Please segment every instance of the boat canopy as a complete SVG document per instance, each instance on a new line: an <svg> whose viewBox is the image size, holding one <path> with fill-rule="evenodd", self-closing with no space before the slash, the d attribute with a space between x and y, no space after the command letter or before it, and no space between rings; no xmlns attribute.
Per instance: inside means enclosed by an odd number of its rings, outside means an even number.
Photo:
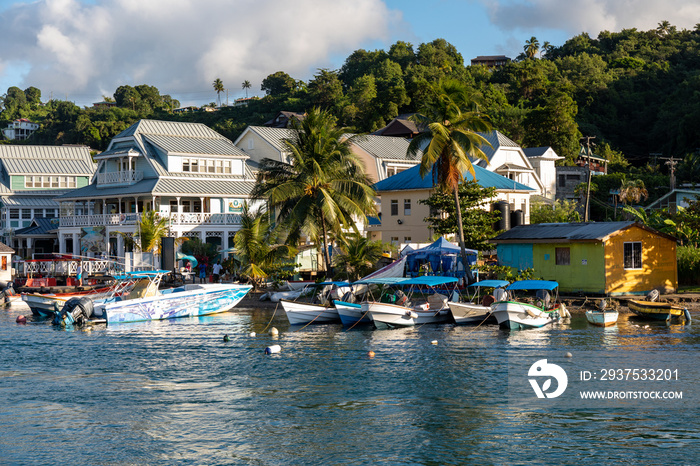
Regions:
<svg viewBox="0 0 700 466"><path fill-rule="evenodd" d="M361 279L352 283L352 285L369 284L389 284L389 285L398 283L407 279L404 277L379 277L377 278L369 278Z"/></svg>
<svg viewBox="0 0 700 466"><path fill-rule="evenodd" d="M450 275L460 277L464 276L464 267L462 263L461 252L461 248L449 242L443 236L431 244L420 249L410 251L406 253L407 262L406 269L406 275L416 276L420 273L422 264L429 267L428 274L443 276ZM470 249L466 249L468 267L476 263L478 251Z"/></svg>
<svg viewBox="0 0 700 466"><path fill-rule="evenodd" d="M149 270L147 271L137 271L125 272L119 275L112 276L116 279L120 280L140 278L148 278L161 276L172 272L168 270Z"/></svg>
<svg viewBox="0 0 700 466"><path fill-rule="evenodd" d="M536 280L520 280L522 281L517 281L509 285L506 289L509 290L547 290L551 291L559 286L556 281Z"/></svg>
<svg viewBox="0 0 700 466"><path fill-rule="evenodd" d="M406 279L397 282L396 284L404 286L415 285L436 286L455 283L459 281L459 279L454 277L436 276L420 276L412 278Z"/></svg>
<svg viewBox="0 0 700 466"><path fill-rule="evenodd" d="M510 282L505 280L490 279L492 280L484 280L473 283L468 286L472 287L486 287L499 288L508 286Z"/></svg>
<svg viewBox="0 0 700 466"><path fill-rule="evenodd" d="M346 281L326 281L328 282L311 283L307 285L307 287L320 286L324 286L333 285L339 287L346 287L350 286L350 283Z"/></svg>

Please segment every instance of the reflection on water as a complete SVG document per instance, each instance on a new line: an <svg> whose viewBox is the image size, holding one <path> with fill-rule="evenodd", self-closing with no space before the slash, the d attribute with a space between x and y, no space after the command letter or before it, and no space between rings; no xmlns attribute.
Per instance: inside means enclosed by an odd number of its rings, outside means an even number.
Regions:
<svg viewBox="0 0 700 466"><path fill-rule="evenodd" d="M613 409L530 409L508 405L508 365L518 358L529 360L547 351L600 354L599 364L617 360L644 361L645 351L673 351L672 355L697 354L700 344L697 328L640 322L622 314L616 327L591 327L582 315L574 315L570 321L534 330L509 332L487 325L476 327L445 325L388 330L344 329L338 324L290 328L284 316L265 309L242 309L231 313L188 319L95 327L91 330L57 330L46 321L22 325L14 323L18 313L29 313L27 308L14 306L0 315L1 378L0 393L7 401L0 406L0 458L11 464L76 464L528 464L615 463L643 457L646 464L686 463L700 453L697 425L697 399L663 409L621 405ZM682 369L695 364L693 357L670 357ZM266 346L280 344L281 353L264 355ZM279 337L268 335L272 325L279 330Z"/></svg>

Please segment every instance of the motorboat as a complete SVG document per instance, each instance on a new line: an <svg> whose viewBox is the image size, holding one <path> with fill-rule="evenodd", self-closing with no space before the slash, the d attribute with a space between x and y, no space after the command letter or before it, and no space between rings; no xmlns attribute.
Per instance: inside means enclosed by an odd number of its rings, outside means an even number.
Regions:
<svg viewBox="0 0 700 466"><path fill-rule="evenodd" d="M432 276L418 276L418 277L401 280L391 286L393 293L384 293L379 301L367 301L362 303L362 312L370 314L376 327L403 327L427 324L447 323L451 320L450 310L448 304L449 294L454 293L459 280L454 277ZM447 287L452 290L446 291Z"/></svg>
<svg viewBox="0 0 700 466"><path fill-rule="evenodd" d="M501 328L514 330L518 329L539 328L559 320L562 316L568 318L569 314L564 305L558 301L558 285L557 281L537 280L521 280L508 285L505 289L507 293L504 298L492 304L491 311ZM521 294L525 292L535 293L535 297L527 297ZM519 292L520 296L515 297Z"/></svg>
<svg viewBox="0 0 700 466"><path fill-rule="evenodd" d="M491 305L498 300L503 299L504 287L508 286L510 282L506 280L494 280L483 280L473 283L468 286L468 290L473 290L473 294L468 302L449 301L448 304L453 318L456 324L480 324L490 320L496 322L495 318L491 315ZM481 297L481 289L493 289L492 294L486 294Z"/></svg>
<svg viewBox="0 0 700 466"><path fill-rule="evenodd" d="M290 324L294 325L316 323L340 323L340 318L338 312L334 305L334 300L339 299L346 293L350 291L350 283L343 281L329 281L327 282L313 283L306 286L297 300L288 300L282 299L278 302L282 305ZM302 300L305 296L309 300Z"/></svg>

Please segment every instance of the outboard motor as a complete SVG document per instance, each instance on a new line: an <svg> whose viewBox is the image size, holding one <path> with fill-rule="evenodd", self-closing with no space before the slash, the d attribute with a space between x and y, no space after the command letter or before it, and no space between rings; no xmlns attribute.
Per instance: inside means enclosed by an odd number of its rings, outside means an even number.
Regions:
<svg viewBox="0 0 700 466"><path fill-rule="evenodd" d="M91 299L86 297L73 297L66 302L61 310L54 313L54 318L52 323L55 325L69 325L74 324L78 326L84 325L93 313L93 303Z"/></svg>

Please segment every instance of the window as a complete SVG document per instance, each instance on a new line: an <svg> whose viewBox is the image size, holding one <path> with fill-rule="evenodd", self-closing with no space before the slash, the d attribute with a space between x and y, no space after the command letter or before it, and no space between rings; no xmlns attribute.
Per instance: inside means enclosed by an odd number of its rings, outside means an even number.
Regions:
<svg viewBox="0 0 700 466"><path fill-rule="evenodd" d="M31 188L35 185L34 184L33 176L25 176L25 187L27 188Z"/></svg>
<svg viewBox="0 0 700 466"><path fill-rule="evenodd" d="M580 175L576 174L568 174L567 173L566 178L568 181L579 181L580 179Z"/></svg>
<svg viewBox="0 0 700 466"><path fill-rule="evenodd" d="M199 172L199 161L196 159L191 159L190 162L191 171L194 172Z"/></svg>
<svg viewBox="0 0 700 466"><path fill-rule="evenodd" d="M224 168L224 173L227 174L231 174L231 161L225 161L223 166Z"/></svg>
<svg viewBox="0 0 700 466"><path fill-rule="evenodd" d="M398 237L391 237L391 244L398 245Z"/></svg>
<svg viewBox="0 0 700 466"><path fill-rule="evenodd" d="M10 219L19 219L20 217L20 209L15 208L11 208L13 209L10 209Z"/></svg>
<svg viewBox="0 0 700 466"><path fill-rule="evenodd" d="M391 200L391 215L393 216L397 216L398 214L398 200Z"/></svg>
<svg viewBox="0 0 700 466"><path fill-rule="evenodd" d="M624 269L642 269L642 242L624 242Z"/></svg>
<svg viewBox="0 0 700 466"><path fill-rule="evenodd" d="M190 160L188 159L183 159L183 172L189 172L190 170Z"/></svg>
<svg viewBox="0 0 700 466"><path fill-rule="evenodd" d="M52 188L58 188L59 186L59 181L60 177L56 176L52 176L51 178L51 182Z"/></svg>
<svg viewBox="0 0 700 466"><path fill-rule="evenodd" d="M404 237L404 243L410 243L411 241L411 237Z"/></svg>
<svg viewBox="0 0 700 466"><path fill-rule="evenodd" d="M207 172L210 173L215 173L216 168L215 165L215 161L213 160L208 160L206 161L207 167Z"/></svg>
<svg viewBox="0 0 700 466"><path fill-rule="evenodd" d="M570 265L570 248L566 247L567 248L555 248L556 265Z"/></svg>
<svg viewBox="0 0 700 466"><path fill-rule="evenodd" d="M411 199L404 199L404 215L409 216L411 215Z"/></svg>
<svg viewBox="0 0 700 466"><path fill-rule="evenodd" d="M32 217L32 209L21 209L21 218L24 219L31 219Z"/></svg>

